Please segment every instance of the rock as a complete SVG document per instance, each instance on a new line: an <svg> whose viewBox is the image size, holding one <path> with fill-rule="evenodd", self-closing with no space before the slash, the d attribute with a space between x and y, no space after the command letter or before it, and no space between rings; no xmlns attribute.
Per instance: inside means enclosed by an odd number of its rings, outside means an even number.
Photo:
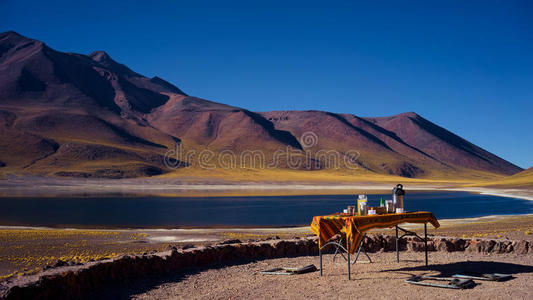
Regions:
<svg viewBox="0 0 533 300"><path fill-rule="evenodd" d="M493 253L495 248L497 244L497 242L493 240L488 240L474 239L476 240L471 240L467 242L465 252L472 253ZM501 249L502 245L499 245L496 250L497 252L502 251Z"/></svg>
<svg viewBox="0 0 533 300"><path fill-rule="evenodd" d="M254 260L265 258L287 257L302 255L318 255L318 241L317 237L286 240L272 240L253 243L237 243L219 244L212 246L195 248L190 244L181 246L181 250L176 246L168 245L167 251L153 254L139 255L126 255L116 258L65 268L70 263L60 260L51 267L45 267L46 275L39 275L22 278L21 284L15 285L6 294L10 298L81 298L94 289L110 283L125 282L139 278L172 273L187 268L223 263ZM481 253L507 253L514 252L518 254L533 253L533 248L528 241L516 241L472 240L441 238L428 239L428 251L461 251ZM364 246L367 251L378 251L382 249L389 251L395 251L395 236L369 235L364 239ZM410 251L423 252L426 244L415 237L407 237L401 240L400 249L406 249ZM3 296L0 288L0 296Z"/></svg>
<svg viewBox="0 0 533 300"><path fill-rule="evenodd" d="M181 245L180 248L183 250L190 249L196 247L192 244L183 244L185 245Z"/></svg>
<svg viewBox="0 0 533 300"><path fill-rule="evenodd" d="M395 251L396 249L396 238L392 236L384 236L383 245L383 250L386 251Z"/></svg>
<svg viewBox="0 0 533 300"><path fill-rule="evenodd" d="M455 251L455 248L454 243L446 239L443 238L436 242L434 242L434 246L438 252L439 251L450 252Z"/></svg>
<svg viewBox="0 0 533 300"><path fill-rule="evenodd" d="M363 248L368 252L372 253L380 251L383 247L383 238L380 234L375 236L366 236L363 240Z"/></svg>
<svg viewBox="0 0 533 300"><path fill-rule="evenodd" d="M474 239L476 240L470 240L466 243L465 248L465 252L470 253L477 253L481 252L481 247L480 242L482 242L478 239Z"/></svg>
<svg viewBox="0 0 533 300"><path fill-rule="evenodd" d="M498 241L494 246L493 250L491 251L494 253L509 253L508 250L508 249L511 244L509 241Z"/></svg>
<svg viewBox="0 0 533 300"><path fill-rule="evenodd" d="M497 243L493 240L482 240L480 243L480 249L482 253L492 253L493 250L496 244Z"/></svg>
<svg viewBox="0 0 533 300"><path fill-rule="evenodd" d="M226 239L219 243L220 245L235 244L242 243L241 240L237 239Z"/></svg>
<svg viewBox="0 0 533 300"><path fill-rule="evenodd" d="M70 264L67 262L62 260L58 260L53 266L54 267L69 266Z"/></svg>
<svg viewBox="0 0 533 300"><path fill-rule="evenodd" d="M514 246L514 250L516 254L527 254L529 249L529 244L527 241L523 240L516 242L516 244Z"/></svg>
<svg viewBox="0 0 533 300"><path fill-rule="evenodd" d="M423 251L425 251L425 244L424 242L420 242L412 241L408 243L407 244L407 249L410 251L418 252Z"/></svg>
<svg viewBox="0 0 533 300"><path fill-rule="evenodd" d="M167 252L168 251L169 251L173 252L178 251L179 248L177 246L169 245L166 247Z"/></svg>
<svg viewBox="0 0 533 300"><path fill-rule="evenodd" d="M451 241L453 245L454 250L457 251L464 251L466 247L467 243L467 241L463 239L457 238L459 239L455 238L457 239L452 239Z"/></svg>

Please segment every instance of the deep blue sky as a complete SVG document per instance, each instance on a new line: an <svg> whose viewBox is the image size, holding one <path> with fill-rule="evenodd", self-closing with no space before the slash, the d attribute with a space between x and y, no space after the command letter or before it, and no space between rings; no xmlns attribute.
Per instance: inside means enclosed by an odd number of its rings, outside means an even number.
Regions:
<svg viewBox="0 0 533 300"><path fill-rule="evenodd" d="M385 116L408 111L414 111L474 143L524 168L533 166L533 19L533 1L379 1L381 5L352 1L139 1L40 1L3 0L0 11L0 31L14 30L24 35L41 40L57 50L87 54L95 50L105 50L116 60L147 76L157 75L175 84L189 94L257 111L313 109L355 114L361 116Z"/></svg>

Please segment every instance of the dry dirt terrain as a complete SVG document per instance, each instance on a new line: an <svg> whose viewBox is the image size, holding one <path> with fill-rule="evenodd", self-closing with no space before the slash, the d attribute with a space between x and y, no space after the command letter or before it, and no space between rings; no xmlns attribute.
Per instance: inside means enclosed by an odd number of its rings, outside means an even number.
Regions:
<svg viewBox="0 0 533 300"><path fill-rule="evenodd" d="M215 244L228 239L238 239L244 242L278 238L285 239L293 237L312 236L308 227L288 228L245 228L237 229L223 228L201 229L118 229L111 230L28 228L0 227L0 279L19 275L25 273L35 273L46 267L69 261L77 263L83 263L88 261L114 257L126 254L139 254L156 251L162 251L174 246L182 247L186 246ZM429 235L468 238L485 238L505 240L522 240L533 241L533 215L521 216L499 216L467 219L447 220L440 220L441 228L435 229L429 226L428 231ZM420 225L406 225L402 227L421 232ZM374 230L371 232L394 235L393 230Z"/></svg>
<svg viewBox="0 0 533 300"><path fill-rule="evenodd" d="M254 298L265 299L305 299L338 298L352 299L356 298L389 299L448 299L452 298L469 299L531 299L533 292L532 282L533 278L533 255L492 255L457 253L430 253L430 266L427 270L423 265L423 252L401 252L401 263L396 263L394 251L370 254L373 264L357 264L352 267L352 279L347 281L346 264L341 258L332 263L332 254L324 257L323 275L321 278L318 271L306 274L285 276L277 275L262 275L260 271L277 267L293 267L314 264L318 267L320 262L317 256L265 260L223 267L191 270L173 277L147 281L130 286L120 286L98 295L113 298L160 299L246 299ZM483 272L512 274L514 278L504 282L476 281L477 285L472 289L456 290L408 285L405 280L412 275L425 275L448 276L463 270Z"/></svg>

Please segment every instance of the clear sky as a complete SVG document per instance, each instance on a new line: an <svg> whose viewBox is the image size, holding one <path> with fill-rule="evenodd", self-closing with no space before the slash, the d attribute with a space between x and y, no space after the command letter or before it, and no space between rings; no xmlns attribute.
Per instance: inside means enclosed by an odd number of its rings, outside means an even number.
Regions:
<svg viewBox="0 0 533 300"><path fill-rule="evenodd" d="M360 1L199 1L44 1L2 0L0 12L0 31L13 30L29 37L41 40L57 50L87 54L95 50L105 50L116 60L147 76L159 76L175 84L188 94L256 111L279 110L307 110L312 109L355 114L359 116L385 116L408 111L414 111L474 143L524 168L533 166L533 1Z"/></svg>

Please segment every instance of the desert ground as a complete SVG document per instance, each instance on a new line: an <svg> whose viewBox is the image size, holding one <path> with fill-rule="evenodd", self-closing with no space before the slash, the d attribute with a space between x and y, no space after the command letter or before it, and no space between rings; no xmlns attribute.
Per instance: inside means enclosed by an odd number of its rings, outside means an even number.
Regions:
<svg viewBox="0 0 533 300"><path fill-rule="evenodd" d="M323 276L319 276L319 271L305 274L285 276L277 275L261 275L261 271L278 267L295 267L313 264L319 266L318 256L311 256L265 260L242 264L204 269L196 269L176 275L172 278L146 281L134 286L118 286L114 289L107 289L103 295L114 298L129 297L136 299L189 299L191 294L197 299L248 299L252 298L271 299L317 299L321 298L410 299L530 299L533 292L531 285L533 278L533 255L491 255L439 252L430 254L430 267L426 269L423 262L423 252L401 252L401 263L396 263L394 252L370 253L373 262L353 265L351 281L346 280L346 263L341 259L332 262L332 255L324 255ZM408 285L405 280L414 275L450 276L459 271L469 271L512 274L514 278L506 282L477 281L477 286L471 289L457 290Z"/></svg>
<svg viewBox="0 0 533 300"><path fill-rule="evenodd" d="M215 244L225 240L255 241L271 239L283 239L295 237L313 236L308 227L280 228L220 228L198 229L73 229L12 227L0 227L0 278L5 279L24 274L32 274L53 266L58 266L69 263L79 263L115 257L125 254L141 254L166 250L174 246L185 248L194 246ZM497 216L467 219L440 220L441 228L435 229L429 226L428 235L467 238L486 238L508 240L524 240L533 241L533 215L521 215L519 216ZM422 226L413 224L402 227L420 232ZM375 230L371 233L394 234L392 230Z"/></svg>
<svg viewBox="0 0 533 300"><path fill-rule="evenodd" d="M429 296L435 298L504 298L509 296L515 299L529 298L533 292L528 284L533 278L533 261L531 255L430 252L431 269L422 268L421 253L403 252L400 264L395 263L392 253L372 253L373 264L358 264L353 268L352 281L345 280L345 264L340 262L332 263L330 257L325 257L324 276L319 278L318 272L303 275L283 276L260 275L261 270L282 266L318 265L318 257L281 258L203 269L188 270L171 278L153 278L133 286L118 286L104 293L111 298L130 297L142 299L185 298L190 295L200 298L248 298L252 296L266 298L327 297L333 290L336 297L371 296L381 298L419 298ZM308 236L312 235L307 226L287 228L149 228L138 229L116 228L43 228L3 226L0 230L0 281L35 273L57 266L77 264L130 254L143 254L163 251L173 247L183 248L220 243L225 240L255 241ZM159 179L156 184L146 179L133 179L117 181L101 180L65 180L19 177L0 181L0 197L91 195L226 196L233 195L280 195L381 193L389 192L393 182L360 182L356 184L340 183L287 182L283 184L268 182L250 182L238 184L215 180L205 181ZM440 220L441 228L428 227L429 235L466 238L487 238L499 240L533 240L533 215L491 216L479 218ZM459 269L513 274L515 278L507 282L483 282L473 289L461 291L416 287L406 284L404 280L414 274L437 274L446 275ZM455 182L409 182L405 185L408 190L466 191L493 195L510 196L533 200L533 190L528 186L494 185L477 185ZM376 230L371 233L393 234L392 230ZM410 229L421 230L420 225L405 225Z"/></svg>

